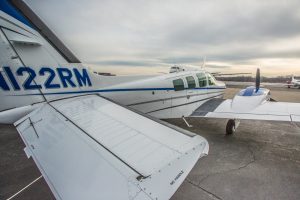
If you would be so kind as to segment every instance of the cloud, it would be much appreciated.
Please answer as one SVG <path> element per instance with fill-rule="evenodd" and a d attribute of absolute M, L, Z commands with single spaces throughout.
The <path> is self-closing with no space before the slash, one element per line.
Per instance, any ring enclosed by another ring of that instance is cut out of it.
<path fill-rule="evenodd" d="M 188 56 L 184 57 L 180 56 L 176 56 L 174 57 L 168 57 L 162 58 L 159 60 L 163 63 L 170 64 L 178 64 L 176 63 L 181 64 L 181 63 L 185 64 L 196 63 L 202 61 L 203 61 L 203 57 L 202 59 L 199 55 L 198 57 L 194 56 L 196 57 Z"/>
<path fill-rule="evenodd" d="M 131 66 L 136 67 L 141 66 L 139 67 L 144 66 L 149 66 L 154 65 L 151 62 L 147 61 L 136 61 L 130 60 L 132 61 L 120 60 L 105 60 L 107 61 L 102 61 L 88 62 L 95 65 L 118 66 Z"/>
<path fill-rule="evenodd" d="M 174 64 L 186 64 L 201 65 L 203 56 L 206 56 L 208 64 L 218 62 L 220 66 L 249 65 L 258 65 L 268 59 L 281 60 L 287 60 L 292 59 L 300 64 L 300 45 L 300 1 L 296 0 L 285 1 L 279 0 L 192 0 L 167 0 L 163 1 L 157 0 L 148 1 L 144 0 L 91 0 L 87 1 L 75 0 L 54 0 L 50 1 L 26 0 L 26 1 L 83 62 L 96 64 L 100 66 L 148 67 L 167 66 Z M 285 66 L 286 70 L 294 70 L 295 62 L 291 66 Z M 229 66 L 223 70 L 233 70 Z"/>
<path fill-rule="evenodd" d="M 168 39 L 170 44 L 176 45 L 180 44 L 187 45 L 218 45 L 236 43 L 246 44 L 254 42 L 263 42 L 288 37 L 292 37 L 299 34 L 300 30 L 299 22 L 300 20 L 298 15 L 300 3 L 291 1 L 287 6 L 285 2 L 274 1 L 267 4 L 254 2 L 246 4 L 249 7 L 242 6 L 238 3 L 229 3 L 225 1 L 227 5 L 221 5 L 213 10 L 212 6 L 216 4 L 216 1 L 212 1 L 211 5 L 206 7 L 211 10 L 212 14 L 198 20 L 193 20 L 182 23 L 182 26 L 178 26 L 174 31 L 169 33 Z"/>

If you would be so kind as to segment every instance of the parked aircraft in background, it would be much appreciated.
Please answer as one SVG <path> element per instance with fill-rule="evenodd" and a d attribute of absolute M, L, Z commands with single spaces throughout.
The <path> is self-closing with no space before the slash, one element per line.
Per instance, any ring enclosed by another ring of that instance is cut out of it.
<path fill-rule="evenodd" d="M 294 78 L 294 76 L 292 76 L 291 81 L 287 81 L 286 86 L 289 88 L 294 87 L 295 88 L 299 88 L 300 90 L 300 80 Z"/>

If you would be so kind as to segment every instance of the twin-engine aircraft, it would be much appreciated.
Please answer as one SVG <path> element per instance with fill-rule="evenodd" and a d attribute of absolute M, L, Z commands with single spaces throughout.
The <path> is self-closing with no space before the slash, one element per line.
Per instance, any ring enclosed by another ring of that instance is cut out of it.
<path fill-rule="evenodd" d="M 239 119 L 275 120 L 284 121 L 300 121 L 300 104 L 271 102 L 269 90 L 260 87 L 258 70 L 256 86 L 243 89 L 231 100 L 222 99 L 226 87 L 224 83 L 216 80 L 210 73 L 202 69 L 192 70 L 171 69 L 172 73 L 156 76 L 105 76 L 97 75 L 84 68 L 80 62 L 24 2 L 17 0 L 3 0 L 0 4 L 0 110 L 0 123 L 14 123 L 26 146 L 25 151 L 28 157 L 32 157 L 56 198 L 65 199 L 170 199 L 200 157 L 208 154 L 209 147 L 207 141 L 202 137 L 159 120 L 157 119 L 196 117 L 229 118 L 225 132 L 229 134 L 236 130 Z"/>
<path fill-rule="evenodd" d="M 250 86 L 238 92 L 233 99 L 223 99 L 223 95 L 226 88 L 224 83 L 215 79 L 209 72 L 201 69 L 189 68 L 184 70 L 178 67 L 172 67 L 169 74 L 148 78 L 144 78 L 139 80 L 116 84 L 102 89 L 101 94 L 106 97 L 127 106 L 160 119 L 177 118 L 182 118 L 190 126 L 185 118 L 190 117 L 197 118 L 201 117 L 216 118 L 224 118 L 229 119 L 226 126 L 226 134 L 231 134 L 235 132 L 240 123 L 240 119 L 264 120 L 300 122 L 300 103 L 278 102 L 271 98 L 269 89 L 260 87 L 260 70 L 257 68 L 255 86 Z"/>
<path fill-rule="evenodd" d="M 112 88 L 103 85 L 124 81 L 120 79 L 108 81 L 107 77 L 99 76 L 87 70 L 80 62 L 51 31 L 31 10 L 23 1 L 15 0 L 1 0 L 0 6 L 0 123 L 13 123 L 25 144 L 25 153 L 34 160 L 54 195 L 56 199 L 70 200 L 81 199 L 138 200 L 169 199 L 174 193 L 184 180 L 199 158 L 208 154 L 209 148 L 208 142 L 204 138 L 156 119 L 143 113 L 129 108 L 126 104 L 132 104 L 137 103 L 136 99 L 147 100 L 146 92 L 151 96 L 157 96 L 163 93 L 166 99 L 168 90 L 175 90 L 171 87 L 162 89 L 158 82 L 155 88 L 144 88 L 148 85 L 141 85 L 129 88 L 130 84 Z M 182 82 L 178 80 L 178 88 L 182 96 Z M 152 113 L 159 113 L 160 107 L 156 107 Z M 115 102 L 108 98 L 115 93 Z M 170 100 L 163 101 L 171 107 Z"/>

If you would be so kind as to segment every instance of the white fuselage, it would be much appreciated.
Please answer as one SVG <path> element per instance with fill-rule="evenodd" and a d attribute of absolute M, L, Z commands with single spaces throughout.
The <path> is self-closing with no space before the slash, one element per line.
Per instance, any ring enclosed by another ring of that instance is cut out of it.
<path fill-rule="evenodd" d="M 190 71 L 186 72 L 180 72 L 158 76 L 142 80 L 140 80 L 114 85 L 110 87 L 105 87 L 100 94 L 117 102 L 158 118 L 162 119 L 165 118 L 177 118 L 190 115 L 193 111 L 209 99 L 216 98 L 222 98 L 224 93 L 225 86 L 224 82 L 220 82 L 213 79 L 213 83 L 208 84 L 208 73 L 204 71 Z M 181 90 L 174 90 L 173 80 L 182 79 L 185 88 Z M 206 77 L 206 86 L 200 86 L 197 75 L 195 75 L 201 73 Z M 190 77 L 190 79 L 195 80 L 195 86 L 189 87 L 186 77 Z"/>
<path fill-rule="evenodd" d="M 68 68 L 59 68 L 53 69 L 54 73 L 53 83 L 61 86 L 58 88 L 47 88 L 46 82 L 50 79 L 37 75 L 34 81 L 40 85 L 42 89 L 34 89 L 28 90 L 24 83 L 27 79 L 20 79 L 20 76 L 13 75 L 21 90 L 14 90 L 9 80 L 14 78 L 6 76 L 7 73 L 2 73 L 6 85 L 9 85 L 9 90 L 1 93 L 3 101 L 0 114 L 0 123 L 11 123 L 30 112 L 34 109 L 43 104 L 43 99 L 48 101 L 80 95 L 98 94 L 102 96 L 110 99 L 116 102 L 157 118 L 163 119 L 170 118 L 179 118 L 184 116 L 188 116 L 201 105 L 212 98 L 222 98 L 224 93 L 225 83 L 217 81 L 208 72 L 202 71 L 196 71 L 180 72 L 150 77 L 131 77 L 131 81 L 121 81 L 116 77 L 107 77 L 96 75 L 86 70 L 74 67 L 70 73 L 72 75 L 70 79 L 76 87 L 63 87 L 63 78 L 55 71 L 60 71 Z M 31 69 L 38 75 L 44 68 Z M 103 82 L 108 82 L 109 78 L 111 86 L 107 86 L 101 87 Z M 20 69 L 9 69 L 5 68 L 4 70 L 11 70 L 13 74 Z M 182 84 L 174 86 L 174 81 Z M 202 77 L 201 83 L 198 76 Z M 79 87 L 80 83 L 84 86 Z M 86 72 L 85 77 L 83 72 Z M 21 88 L 21 85 L 26 88 Z M 81 75 L 75 75 L 76 73 Z"/>
<path fill-rule="evenodd" d="M 300 85 L 300 80 L 294 79 L 292 82 L 292 83 L 295 87 L 299 87 Z"/>

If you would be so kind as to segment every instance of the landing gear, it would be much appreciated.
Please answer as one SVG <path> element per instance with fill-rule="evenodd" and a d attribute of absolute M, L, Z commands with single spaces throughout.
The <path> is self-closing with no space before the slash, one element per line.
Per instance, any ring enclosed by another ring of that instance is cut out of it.
<path fill-rule="evenodd" d="M 183 121 L 184 121 L 188 128 L 189 126 L 189 128 L 194 127 L 188 123 L 184 116 L 182 116 Z"/>
<path fill-rule="evenodd" d="M 235 119 L 229 119 L 226 126 L 226 134 L 229 135 L 233 134 L 236 130 L 239 125 L 240 121 Z"/>

